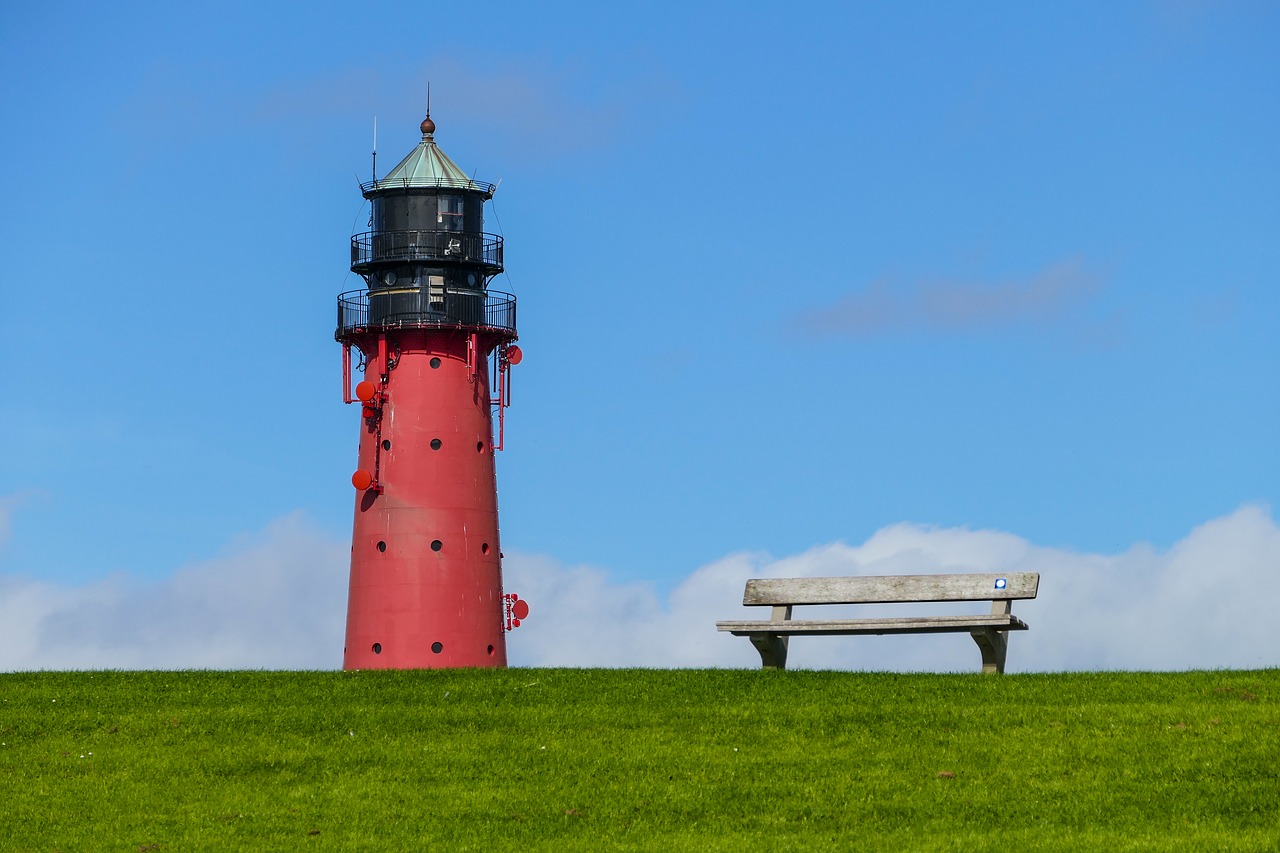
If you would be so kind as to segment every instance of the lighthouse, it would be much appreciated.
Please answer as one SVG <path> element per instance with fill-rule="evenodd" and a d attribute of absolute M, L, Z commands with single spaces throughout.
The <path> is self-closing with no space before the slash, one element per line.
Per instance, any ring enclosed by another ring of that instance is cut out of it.
<path fill-rule="evenodd" d="M 510 398 L 510 367 L 518 362 L 515 296 L 489 288 L 492 278 L 503 271 L 503 239 L 484 230 L 484 209 L 497 187 L 472 179 L 439 148 L 428 107 L 419 144 L 387 174 L 360 185 L 371 205 L 370 230 L 351 237 L 351 270 L 364 279 L 365 287 L 339 295 L 336 338 L 343 346 L 344 401 L 360 404 L 358 461 L 352 479 L 355 495 L 344 669 L 502 667 L 508 662 L 504 634 L 528 613 L 525 603 L 503 591 L 494 454 L 502 445 L 505 408 Z M 353 373 L 363 375 L 352 390 Z"/>

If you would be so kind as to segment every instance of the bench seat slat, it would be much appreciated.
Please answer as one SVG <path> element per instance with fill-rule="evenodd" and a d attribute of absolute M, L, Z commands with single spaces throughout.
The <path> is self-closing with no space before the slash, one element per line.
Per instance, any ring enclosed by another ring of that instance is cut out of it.
<path fill-rule="evenodd" d="M 1038 591 L 1039 574 L 1032 572 L 1008 572 L 1004 573 L 894 576 L 876 576 L 752 579 L 747 582 L 743 600 L 745 606 L 772 605 L 857 604 L 919 602 L 1016 600 L 1035 598 Z"/>
<path fill-rule="evenodd" d="M 1028 625 L 1017 617 L 1010 614 L 840 620 L 736 621 L 718 621 L 717 630 L 730 632 L 736 636 L 767 635 L 833 634 L 838 635 L 961 632 L 979 629 L 1014 630 L 1028 630 Z"/>

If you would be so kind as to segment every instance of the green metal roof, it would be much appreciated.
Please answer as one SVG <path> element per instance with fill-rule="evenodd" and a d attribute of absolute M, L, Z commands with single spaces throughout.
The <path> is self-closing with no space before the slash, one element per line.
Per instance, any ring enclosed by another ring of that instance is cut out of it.
<path fill-rule="evenodd" d="M 366 193 L 390 189 L 412 187 L 444 187 L 477 190 L 491 197 L 496 186 L 488 183 L 471 179 L 436 144 L 433 138 L 435 126 L 429 117 L 422 123 L 423 135 L 420 144 L 386 175 L 361 186 Z"/>

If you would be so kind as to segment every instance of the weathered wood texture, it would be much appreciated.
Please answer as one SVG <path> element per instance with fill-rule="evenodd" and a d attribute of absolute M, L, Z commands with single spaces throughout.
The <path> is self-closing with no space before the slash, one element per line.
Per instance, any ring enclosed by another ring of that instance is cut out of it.
<path fill-rule="evenodd" d="M 776 633 L 762 634 L 757 633 L 748 635 L 751 642 L 761 656 L 763 669 L 773 669 L 780 670 L 785 669 L 788 649 L 789 636 L 780 636 Z"/>
<path fill-rule="evenodd" d="M 784 636 L 802 634 L 824 634 L 841 635 L 966 632 L 977 629 L 1014 630 L 1027 630 L 1029 626 L 1013 615 L 979 615 L 975 616 L 956 616 L 835 620 L 755 621 L 720 621 L 716 623 L 718 630 L 741 636 L 756 634 L 767 634 Z"/>
<path fill-rule="evenodd" d="M 1038 591 L 1039 573 L 964 574 L 803 578 L 753 579 L 747 582 L 743 600 L 744 606 L 788 604 L 795 605 L 818 604 L 868 604 L 875 603 L 1014 600 L 1035 598 Z M 999 580 L 1006 582 L 1003 588 L 996 588 Z"/>
<path fill-rule="evenodd" d="M 989 628 L 972 631 L 971 636 L 979 648 L 983 664 L 983 673 L 990 674 L 1003 674 L 1007 655 L 1008 633 Z"/>
<path fill-rule="evenodd" d="M 789 637 L 799 635 L 848 635 L 968 632 L 980 649 L 984 673 L 1004 673 L 1009 630 L 1028 630 L 1027 624 L 1011 614 L 1011 600 L 1035 598 L 1038 592 L 1039 573 L 971 574 L 769 579 L 748 580 L 742 601 L 745 606 L 772 606 L 771 620 L 729 620 L 716 622 L 717 630 L 748 637 L 761 656 L 764 669 L 785 669 Z M 990 600 L 990 614 L 979 615 L 820 620 L 815 619 L 791 620 L 794 605 L 912 603 Z"/>

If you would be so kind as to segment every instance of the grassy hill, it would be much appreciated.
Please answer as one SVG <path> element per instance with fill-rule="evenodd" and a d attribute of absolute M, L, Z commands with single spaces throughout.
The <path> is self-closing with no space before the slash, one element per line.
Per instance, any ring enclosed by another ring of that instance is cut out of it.
<path fill-rule="evenodd" d="M 421 672 L 120 672 L 0 674 L 0 849 L 21 851 L 356 850 L 812 850 L 1280 850 L 1280 670 L 1165 674 L 919 675 L 815 672 L 577 670 Z"/>

